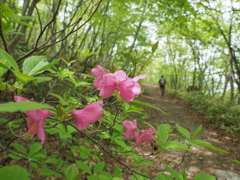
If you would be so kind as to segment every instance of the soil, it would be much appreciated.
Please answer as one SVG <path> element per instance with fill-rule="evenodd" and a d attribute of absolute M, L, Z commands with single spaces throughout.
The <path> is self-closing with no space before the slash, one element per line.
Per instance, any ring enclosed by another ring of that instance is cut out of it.
<path fill-rule="evenodd" d="M 172 168 L 180 172 L 181 172 L 184 166 L 186 167 L 187 179 L 189 180 L 193 179 L 196 174 L 201 173 L 206 173 L 214 176 L 215 171 L 219 169 L 234 172 L 240 174 L 240 165 L 231 160 L 240 160 L 240 138 L 239 133 L 233 134 L 228 133 L 217 126 L 210 123 L 204 115 L 191 108 L 182 101 L 174 97 L 166 92 L 163 98 L 160 94 L 160 90 L 157 85 L 149 84 L 142 84 L 148 91 L 147 95 L 141 95 L 141 101 L 146 102 L 164 111 L 166 115 L 150 107 L 142 106 L 149 115 L 146 121 L 155 126 L 164 123 L 170 124 L 173 128 L 176 124 L 187 129 L 192 133 L 199 125 L 203 125 L 202 132 L 197 137 L 202 140 L 209 142 L 214 146 L 229 152 L 228 154 L 211 150 L 203 147 L 193 147 L 193 151 L 188 151 L 184 158 L 185 151 L 166 151 L 160 154 L 147 156 L 155 164 L 148 168 L 146 172 L 154 178 L 159 173 L 164 171 L 164 162 L 168 162 Z M 142 147 L 138 148 L 138 151 L 145 155 L 151 154 L 151 149 L 147 143 Z"/>

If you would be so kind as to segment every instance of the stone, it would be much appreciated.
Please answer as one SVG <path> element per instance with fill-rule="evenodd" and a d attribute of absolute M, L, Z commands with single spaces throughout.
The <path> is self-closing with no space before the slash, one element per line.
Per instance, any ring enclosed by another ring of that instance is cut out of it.
<path fill-rule="evenodd" d="M 236 173 L 229 171 L 222 170 L 218 170 L 215 172 L 215 176 L 217 180 L 240 180 L 240 175 Z"/>

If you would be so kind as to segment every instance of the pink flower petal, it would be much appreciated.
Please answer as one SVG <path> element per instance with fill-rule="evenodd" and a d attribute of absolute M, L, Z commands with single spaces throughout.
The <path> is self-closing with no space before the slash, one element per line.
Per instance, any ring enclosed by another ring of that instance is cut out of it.
<path fill-rule="evenodd" d="M 86 106 L 84 109 L 80 110 L 74 110 L 72 111 L 72 115 L 76 120 L 76 127 L 80 130 L 82 130 L 83 127 L 88 127 L 90 123 L 93 123 L 97 121 L 102 115 L 102 107 L 103 101 L 96 101 L 98 102 L 94 102 Z"/>
<path fill-rule="evenodd" d="M 28 132 L 25 134 L 28 134 L 33 135 L 38 134 L 38 138 L 41 140 L 41 144 L 43 144 L 45 142 L 45 138 L 44 123 L 45 119 L 51 114 L 50 110 L 45 110 L 38 109 L 34 110 L 30 110 L 26 111 L 26 115 L 28 116 L 27 120 Z M 16 102 L 23 101 L 30 101 L 29 99 L 15 95 L 14 98 L 14 99 Z"/>
<path fill-rule="evenodd" d="M 120 95 L 121 98 L 126 101 L 132 101 L 134 98 L 134 92 L 132 90 L 134 86 L 135 83 L 132 79 L 128 78 L 126 80 L 119 82 L 117 87 L 117 91 Z"/>
<path fill-rule="evenodd" d="M 115 72 L 114 75 L 115 75 L 117 80 L 119 81 L 123 81 L 127 79 L 129 77 L 127 77 L 125 72 L 121 70 L 119 70 Z"/>
<path fill-rule="evenodd" d="M 139 75 L 133 78 L 133 79 L 136 83 L 139 79 L 143 79 L 147 78 L 147 75 Z"/>
<path fill-rule="evenodd" d="M 150 136 L 157 132 L 157 130 L 151 129 L 149 130 L 142 130 L 140 135 L 139 136 L 136 141 L 136 146 L 138 146 L 142 143 L 141 142 L 145 141 L 152 142 L 155 140 Z"/>
<path fill-rule="evenodd" d="M 125 135 L 126 140 L 127 139 L 129 139 L 133 136 L 132 135 L 135 137 L 138 137 L 139 133 L 137 129 L 137 124 L 136 120 L 133 120 L 133 122 L 126 120 L 122 123 L 123 128 L 127 129 L 127 130 L 124 135 Z"/>
<path fill-rule="evenodd" d="M 32 110 L 26 111 L 26 115 L 30 117 L 36 121 L 44 121 L 49 115 L 50 117 L 51 112 L 48 110 L 44 110 L 39 109 L 35 110 Z"/>
<path fill-rule="evenodd" d="M 14 98 L 15 103 L 16 102 L 25 101 L 31 101 L 29 99 L 15 95 Z"/>
<path fill-rule="evenodd" d="M 98 66 L 92 69 L 91 72 L 93 76 L 97 78 L 102 76 L 106 74 L 107 74 L 99 64 Z"/>

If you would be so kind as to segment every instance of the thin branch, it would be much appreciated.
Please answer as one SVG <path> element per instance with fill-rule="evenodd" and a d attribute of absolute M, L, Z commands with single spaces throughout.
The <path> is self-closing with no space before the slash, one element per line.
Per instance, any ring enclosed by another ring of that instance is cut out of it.
<path fill-rule="evenodd" d="M 127 173 L 134 174 L 134 173 L 144 177 L 149 178 L 148 176 L 144 175 L 133 170 L 121 161 L 118 159 L 113 156 L 115 155 L 113 155 L 104 148 L 103 145 L 102 145 L 98 142 L 82 131 L 78 129 L 73 125 L 70 123 L 68 122 L 66 123 L 74 128 L 83 135 L 99 146 L 103 151 L 116 161 L 127 169 L 128 169 Z"/>
<path fill-rule="evenodd" d="M 7 43 L 6 42 L 3 34 L 2 23 L 2 17 L 0 17 L 0 36 L 3 42 L 4 46 L 6 52 L 8 53 Z"/>
<path fill-rule="evenodd" d="M 35 48 L 33 49 L 38 49 L 37 45 L 38 47 L 38 43 L 40 39 L 44 33 L 44 32 L 49 25 L 54 21 L 57 15 L 61 4 L 61 0 L 59 0 L 56 11 L 54 13 L 52 18 L 49 22 L 49 23 L 45 25 L 43 29 L 40 29 L 40 33 L 37 40 L 35 44 Z"/>
<path fill-rule="evenodd" d="M 77 28 L 76 27 L 80 21 L 81 21 L 84 14 L 86 14 L 87 11 L 89 7 L 89 5 L 86 9 L 81 17 L 71 25 L 69 27 L 73 26 L 71 31 L 64 37 L 63 38 L 52 43 L 48 45 L 46 45 L 54 35 L 55 35 L 66 30 L 68 27 L 65 28 L 61 30 L 50 35 L 50 37 L 44 42 L 40 45 L 39 46 L 35 46 L 35 48 L 30 51 L 15 61 L 18 62 L 34 53 L 35 52 L 52 46 L 58 43 L 63 41 L 69 37 L 70 35 L 74 33 L 80 29 L 89 22 L 100 6 L 100 5 L 102 2 L 102 0 L 99 1 L 99 2 L 94 5 L 94 6 L 98 5 L 97 6 L 93 12 L 87 20 L 81 25 Z M 37 45 L 40 38 L 39 36 L 36 43 L 36 45 Z M 43 28 L 45 32 L 45 29 L 49 23 Z M 42 36 L 43 32 L 42 35 L 40 32 L 40 36 Z M 56 16 L 55 13 L 54 15 Z M 51 22 L 53 19 L 52 17 L 52 19 Z"/>
<path fill-rule="evenodd" d="M 10 150 L 6 148 L 6 147 L 0 144 L 0 147 L 3 149 L 7 149 L 7 150 L 6 151 L 11 153 L 21 158 L 30 161 L 28 162 L 32 162 L 44 167 L 45 167 L 54 171 L 62 175 L 65 175 L 63 173 L 47 165 L 42 163 L 26 157 L 19 154 L 14 151 Z"/>

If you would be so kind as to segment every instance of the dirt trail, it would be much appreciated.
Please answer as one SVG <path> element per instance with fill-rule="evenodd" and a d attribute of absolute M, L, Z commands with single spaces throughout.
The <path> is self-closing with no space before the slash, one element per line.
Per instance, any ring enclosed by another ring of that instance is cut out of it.
<path fill-rule="evenodd" d="M 198 147 L 194 148 L 194 151 L 188 152 L 185 157 L 183 162 L 179 167 L 178 164 L 182 162 L 182 157 L 185 152 L 181 151 L 168 152 L 164 152 L 163 154 L 151 156 L 146 156 L 150 159 L 154 161 L 154 165 L 149 169 L 147 169 L 148 174 L 155 176 L 164 169 L 163 163 L 162 162 L 167 159 L 170 164 L 176 164 L 171 166 L 179 171 L 185 166 L 186 166 L 187 175 L 189 180 L 193 179 L 194 176 L 199 173 L 205 173 L 213 175 L 217 169 L 228 170 L 236 173 L 240 173 L 240 165 L 231 161 L 235 159 L 240 161 L 240 141 L 239 136 L 228 134 L 225 131 L 221 130 L 214 125 L 209 123 L 204 116 L 200 114 L 193 109 L 187 106 L 184 102 L 180 100 L 175 98 L 171 95 L 166 92 L 165 96 L 161 98 L 159 88 L 157 85 L 147 84 L 143 84 L 144 87 L 148 89 L 149 93 L 146 95 L 141 95 L 141 101 L 146 102 L 159 108 L 167 113 L 166 115 L 152 108 L 147 107 L 143 107 L 149 115 L 147 121 L 155 126 L 161 123 L 167 123 L 173 126 L 177 124 L 187 129 L 192 133 L 199 125 L 203 124 L 203 129 L 198 138 L 206 141 L 217 147 L 230 152 L 229 154 L 226 154 L 210 150 L 206 148 Z M 150 154 L 149 148 L 146 144 L 143 149 L 139 150 L 144 154 Z"/>

